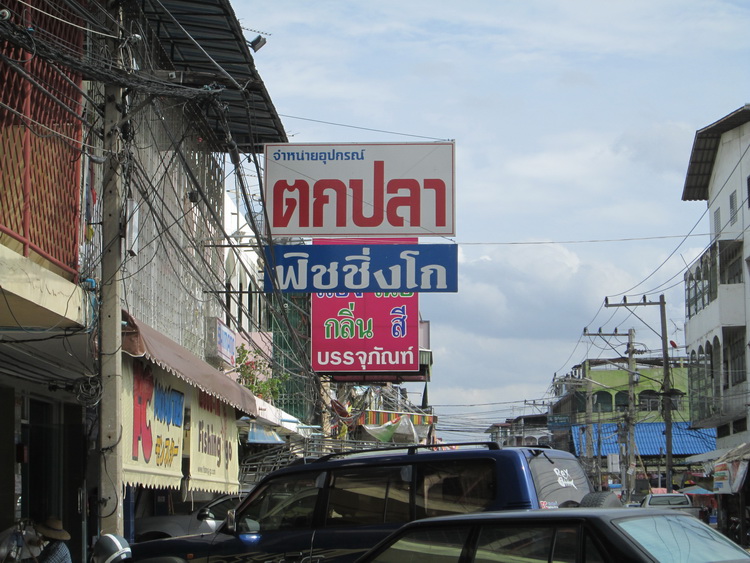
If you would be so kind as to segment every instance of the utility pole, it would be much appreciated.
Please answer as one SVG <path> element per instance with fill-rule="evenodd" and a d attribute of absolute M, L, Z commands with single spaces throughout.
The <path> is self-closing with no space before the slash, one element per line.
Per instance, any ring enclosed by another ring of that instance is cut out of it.
<path fill-rule="evenodd" d="M 98 490 L 99 532 L 123 535 L 122 423 L 121 399 L 122 395 L 122 354 L 121 350 L 122 332 L 122 283 L 121 274 L 124 219 L 121 194 L 120 149 L 119 125 L 122 113 L 122 89 L 115 84 L 107 83 L 104 89 L 105 100 L 104 113 L 104 154 L 107 160 L 104 166 L 102 198 L 102 253 L 101 314 L 100 318 L 101 358 L 100 365 L 102 385 L 102 395 L 99 407 L 100 476 Z M 120 46 L 116 37 L 120 35 L 117 26 L 113 26 L 114 39 L 107 39 L 109 56 L 114 57 L 113 66 L 120 68 L 119 59 Z M 120 22 L 119 8 L 117 8 L 112 21 Z"/>
<path fill-rule="evenodd" d="M 662 400 L 663 415 L 665 423 L 666 465 L 666 478 L 667 492 L 672 492 L 672 470 L 673 466 L 672 453 L 672 407 L 670 366 L 667 337 L 667 329 L 666 306 L 664 294 L 662 294 L 659 301 L 660 309 L 662 341 L 663 371 Z"/>
<path fill-rule="evenodd" d="M 622 492 L 626 501 L 630 501 L 635 487 L 635 407 L 634 376 L 636 372 L 634 368 L 633 350 L 635 330 L 631 328 L 628 332 L 628 367 L 624 370 L 628 372 L 628 398 L 627 411 L 624 416 L 625 436 L 620 436 L 621 457 L 625 457 L 620 464 L 621 468 Z M 602 337 L 620 337 L 621 333 L 604 333 L 600 331 L 595 334 Z M 591 335 L 588 331 L 584 329 L 584 335 Z M 613 362 L 607 362 L 612 364 L 618 366 Z"/>
<path fill-rule="evenodd" d="M 586 442 L 585 449 L 585 453 L 590 476 L 594 474 L 593 447 L 593 418 L 592 414 L 593 408 L 593 399 L 592 382 L 589 376 L 589 367 L 588 360 L 585 360 L 583 367 L 584 378 L 586 382 L 586 399 L 585 422 L 585 436 Z"/>
<path fill-rule="evenodd" d="M 670 365 L 669 363 L 668 342 L 666 311 L 666 302 L 663 293 L 659 298 L 659 302 L 651 302 L 644 296 L 642 301 L 629 303 L 624 297 L 622 303 L 616 304 L 611 304 L 605 298 L 605 307 L 623 307 L 627 308 L 639 306 L 652 306 L 656 305 L 660 306 L 661 326 L 661 336 L 663 363 L 662 400 L 663 415 L 665 423 L 666 475 L 666 485 L 669 493 L 672 489 L 673 458 L 672 460 L 672 413 Z"/>
<path fill-rule="evenodd" d="M 635 490 L 636 476 L 636 456 L 635 437 L 636 421 L 635 398 L 635 377 L 636 369 L 634 355 L 634 343 L 635 329 L 628 329 L 628 418 L 627 422 L 628 432 L 628 462 L 627 473 L 628 477 L 627 481 L 628 487 L 626 494 L 626 501 L 631 501 Z"/>

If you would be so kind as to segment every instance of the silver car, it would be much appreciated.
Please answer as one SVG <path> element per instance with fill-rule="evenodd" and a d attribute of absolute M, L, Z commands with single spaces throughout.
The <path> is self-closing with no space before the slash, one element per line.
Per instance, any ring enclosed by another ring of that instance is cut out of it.
<path fill-rule="evenodd" d="M 235 508 L 239 503 L 243 495 L 238 493 L 219 496 L 189 513 L 142 517 L 135 520 L 135 542 L 141 542 L 150 540 L 181 536 L 193 534 L 214 532 L 223 522 L 229 509 Z"/>

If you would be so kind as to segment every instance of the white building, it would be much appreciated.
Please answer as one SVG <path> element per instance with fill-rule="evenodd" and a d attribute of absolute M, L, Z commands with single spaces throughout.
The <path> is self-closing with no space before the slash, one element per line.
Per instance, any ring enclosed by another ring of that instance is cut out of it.
<path fill-rule="evenodd" d="M 750 441 L 748 430 L 748 407 L 747 326 L 750 303 L 750 286 L 746 282 L 750 253 L 750 237 L 747 231 L 750 221 L 749 195 L 750 189 L 750 105 L 746 105 L 696 133 L 682 195 L 682 201 L 707 201 L 711 238 L 706 250 L 690 267 L 685 275 L 686 305 L 686 342 L 689 359 L 690 419 L 695 427 L 715 427 L 717 431 L 717 446 L 719 450 Z"/>

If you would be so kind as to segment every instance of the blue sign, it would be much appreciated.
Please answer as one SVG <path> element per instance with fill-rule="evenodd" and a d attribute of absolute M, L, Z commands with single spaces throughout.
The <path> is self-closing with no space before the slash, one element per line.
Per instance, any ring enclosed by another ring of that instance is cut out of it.
<path fill-rule="evenodd" d="M 420 245 L 416 244 L 374 244 L 370 245 L 278 245 L 265 247 L 266 265 L 264 273 L 264 291 L 271 292 L 274 285 L 282 292 L 323 293 L 358 292 L 390 292 L 405 293 L 428 292 L 457 292 L 457 244 Z"/>

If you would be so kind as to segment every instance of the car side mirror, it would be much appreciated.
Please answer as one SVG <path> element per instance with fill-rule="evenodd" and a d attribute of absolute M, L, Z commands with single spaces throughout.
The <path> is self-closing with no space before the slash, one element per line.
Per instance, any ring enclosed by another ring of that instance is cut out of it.
<path fill-rule="evenodd" d="M 232 534 L 236 532 L 236 514 L 235 509 L 229 509 L 226 516 L 224 523 L 224 530 L 228 533 Z"/>
<path fill-rule="evenodd" d="M 198 521 L 203 521 L 209 519 L 215 519 L 215 517 L 209 508 L 203 508 L 198 512 L 197 517 Z"/>

